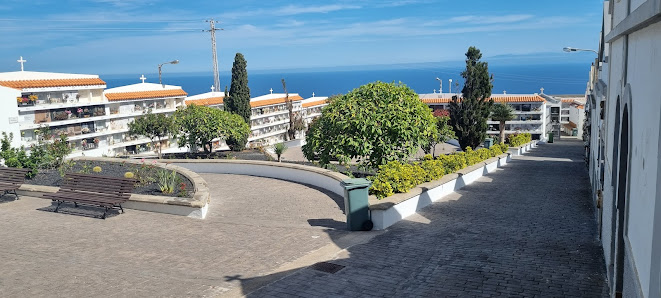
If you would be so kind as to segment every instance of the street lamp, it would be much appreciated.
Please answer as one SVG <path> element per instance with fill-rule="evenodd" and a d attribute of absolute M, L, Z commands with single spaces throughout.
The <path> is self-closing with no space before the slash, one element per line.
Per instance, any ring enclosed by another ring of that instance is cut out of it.
<path fill-rule="evenodd" d="M 582 51 L 593 52 L 598 55 L 598 52 L 594 50 L 590 49 L 583 49 L 568 47 L 564 47 L 563 50 L 565 52 L 573 52 Z"/>
<path fill-rule="evenodd" d="M 440 78 L 436 77 L 436 80 L 438 80 L 440 85 L 439 93 L 442 94 L 442 80 Z"/>
<path fill-rule="evenodd" d="M 179 62 L 179 60 L 173 60 L 173 61 L 162 63 L 158 65 L 159 77 L 159 84 L 164 85 L 162 84 L 161 73 L 162 73 L 161 70 L 162 66 L 166 64 L 178 64 Z"/>
<path fill-rule="evenodd" d="M 452 84 L 453 80 L 451 79 L 449 79 L 449 93 L 452 93 L 451 88 L 452 88 Z"/>

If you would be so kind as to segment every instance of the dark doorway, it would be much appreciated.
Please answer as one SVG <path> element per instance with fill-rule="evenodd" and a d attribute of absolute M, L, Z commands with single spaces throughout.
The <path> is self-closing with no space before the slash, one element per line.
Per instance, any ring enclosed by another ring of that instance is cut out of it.
<path fill-rule="evenodd" d="M 624 239 L 626 222 L 627 218 L 626 214 L 628 169 L 629 154 L 629 121 L 628 108 L 625 104 L 622 115 L 620 135 L 621 134 L 619 145 L 620 146 L 619 153 L 618 170 L 617 193 L 617 235 L 615 267 L 615 289 L 616 297 L 622 297 L 625 250 L 625 244 Z"/>
<path fill-rule="evenodd" d="M 615 191 L 617 186 L 618 172 L 618 157 L 619 147 L 621 146 L 620 125 L 621 118 L 620 111 L 620 96 L 618 96 L 616 101 L 615 122 L 614 130 L 615 130 L 613 141 L 620 142 L 613 145 L 613 153 L 612 157 L 613 165 L 611 181 L 611 186 L 613 186 Z M 611 225 L 611 242 L 610 265 L 609 272 L 611 279 L 611 281 L 614 280 L 615 257 L 617 236 L 616 221 L 613 221 Z M 613 200 L 612 206 L 611 219 L 613 220 L 617 218 L 617 200 Z M 601 184 L 603 190 L 604 182 L 602 176 Z M 604 165 L 601 167 L 605 167 L 605 163 Z"/>

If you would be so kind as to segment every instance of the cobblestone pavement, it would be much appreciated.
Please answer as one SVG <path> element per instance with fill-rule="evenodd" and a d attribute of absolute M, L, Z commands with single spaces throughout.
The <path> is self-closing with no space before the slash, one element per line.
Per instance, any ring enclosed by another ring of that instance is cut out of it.
<path fill-rule="evenodd" d="M 104 220 L 76 215 L 47 212 L 51 205 L 49 200 L 27 197 L 14 201 L 8 196 L 0 200 L 0 297 L 206 297 L 215 296 L 237 288 L 250 289 L 250 278 L 267 275 L 284 264 L 338 241 L 349 234 L 345 229 L 341 197 L 309 187 L 279 180 L 246 176 L 201 174 L 210 186 L 212 196 L 209 214 L 205 221 L 178 216 L 131 210 Z M 260 282 L 269 281 L 261 277 Z"/>
<path fill-rule="evenodd" d="M 599 245 L 593 208 L 589 198 L 587 172 L 582 158 L 583 144 L 578 141 L 562 141 L 552 144 L 542 144 L 524 156 L 516 158 L 504 168 L 459 191 L 450 200 L 436 203 L 390 228 L 367 243 L 351 247 L 329 262 L 347 267 L 333 274 L 325 273 L 307 268 L 289 271 L 288 276 L 253 293 L 248 297 L 535 297 L 605 297 L 608 292 L 605 276 L 602 250 Z"/>

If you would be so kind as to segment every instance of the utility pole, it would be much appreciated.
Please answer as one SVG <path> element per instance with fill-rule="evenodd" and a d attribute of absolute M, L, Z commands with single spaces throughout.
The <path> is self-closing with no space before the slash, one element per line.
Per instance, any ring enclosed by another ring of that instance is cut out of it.
<path fill-rule="evenodd" d="M 212 49 L 213 61 L 214 83 L 215 90 L 220 90 L 218 63 L 216 44 L 215 31 L 222 30 L 224 29 L 220 28 L 216 28 L 215 25 L 219 21 L 215 21 L 213 18 L 209 20 L 204 21 L 209 23 L 210 25 L 210 29 L 208 30 L 202 30 L 205 32 L 210 32 L 211 34 Z"/>

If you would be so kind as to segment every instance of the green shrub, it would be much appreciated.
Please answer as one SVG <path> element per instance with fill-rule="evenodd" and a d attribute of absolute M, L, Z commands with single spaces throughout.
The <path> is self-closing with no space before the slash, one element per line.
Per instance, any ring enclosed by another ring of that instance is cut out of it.
<path fill-rule="evenodd" d="M 504 144 L 493 145 L 490 149 L 483 148 L 473 152 L 471 147 L 467 147 L 465 152 L 459 152 L 448 155 L 442 155 L 435 159 L 430 155 L 425 155 L 421 162 L 417 162 L 410 164 L 397 161 L 392 161 L 384 165 L 380 166 L 376 175 L 368 178 L 373 182 L 369 192 L 375 195 L 380 199 L 399 193 L 407 192 L 414 187 L 422 183 L 440 179 L 443 175 L 456 172 L 470 165 L 476 164 L 492 157 L 500 155 L 507 150 L 508 146 Z"/>
<path fill-rule="evenodd" d="M 173 193 L 178 182 L 176 170 L 173 170 L 170 172 L 166 170 L 157 170 L 158 184 L 159 188 L 161 192 L 165 194 L 169 194 Z"/>
<path fill-rule="evenodd" d="M 440 179 L 446 173 L 445 168 L 442 161 L 440 160 L 427 159 L 422 162 L 420 166 L 424 172 L 424 182 L 427 182 Z"/>
<path fill-rule="evenodd" d="M 509 135 L 507 139 L 508 139 L 507 143 L 508 143 L 510 147 L 518 147 L 523 145 L 532 141 L 532 138 L 530 133 L 523 133 L 521 134 L 515 134 Z"/>

